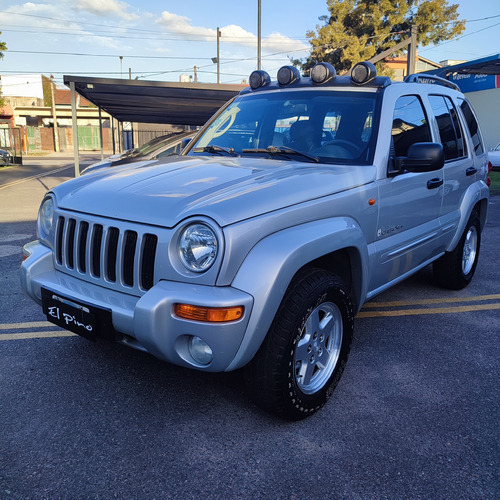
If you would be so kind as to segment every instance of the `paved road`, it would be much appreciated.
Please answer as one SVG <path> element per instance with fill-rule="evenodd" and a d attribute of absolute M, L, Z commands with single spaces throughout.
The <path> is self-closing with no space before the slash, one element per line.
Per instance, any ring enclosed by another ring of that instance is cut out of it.
<path fill-rule="evenodd" d="M 500 246 L 500 198 L 493 198 L 476 276 L 470 287 L 459 292 L 442 291 L 432 285 L 429 268 L 367 304 L 356 320 L 353 349 L 346 371 L 331 401 L 322 411 L 305 421 L 294 423 L 279 421 L 255 408 L 245 396 L 240 374 L 205 374 L 168 365 L 150 356 L 113 344 L 93 344 L 47 324 L 39 308 L 23 295 L 18 284 L 21 245 L 34 238 L 36 211 L 46 189 L 72 175 L 70 162 L 47 160 L 26 165 L 27 172 L 0 170 L 0 499 L 111 498 L 163 498 L 418 499 L 499 499 L 499 476 L 500 270 L 497 253 Z M 19 182 L 31 175 L 43 175 Z"/>

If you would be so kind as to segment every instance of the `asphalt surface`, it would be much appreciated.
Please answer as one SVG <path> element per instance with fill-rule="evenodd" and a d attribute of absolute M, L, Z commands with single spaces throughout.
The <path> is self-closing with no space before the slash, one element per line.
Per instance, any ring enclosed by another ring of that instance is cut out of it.
<path fill-rule="evenodd" d="M 224 499 L 228 498 L 305 499 L 499 499 L 500 268 L 498 261 L 500 242 L 500 197 L 492 198 L 476 276 L 468 288 L 457 293 L 434 287 L 428 268 L 367 304 L 355 322 L 355 339 L 345 373 L 330 402 L 316 415 L 297 423 L 284 422 L 259 411 L 246 397 L 240 373 L 207 374 L 175 367 L 142 353 L 114 344 L 89 342 L 77 336 L 68 336 L 60 329 L 47 325 L 40 308 L 21 293 L 18 274 L 22 245 L 34 238 L 36 211 L 46 189 L 72 176 L 72 163 L 65 159 L 29 160 L 25 166 L 0 169 L 0 499 L 150 499 Z"/>

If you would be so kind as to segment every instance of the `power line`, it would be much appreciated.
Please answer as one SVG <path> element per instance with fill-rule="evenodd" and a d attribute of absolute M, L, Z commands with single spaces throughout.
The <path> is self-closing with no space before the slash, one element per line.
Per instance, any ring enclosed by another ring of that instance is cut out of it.
<path fill-rule="evenodd" d="M 82 56 L 95 57 L 101 57 L 116 58 L 121 56 L 118 54 L 95 54 L 87 53 L 65 52 L 48 51 L 14 50 L 9 49 L 7 53 L 18 53 L 35 54 L 58 55 Z M 135 55 L 123 55 L 124 58 L 156 59 L 193 60 L 209 60 L 212 58 L 206 57 L 191 57 L 169 56 L 157 56 Z"/>
<path fill-rule="evenodd" d="M 13 50 L 9 49 L 7 53 L 20 53 L 31 54 L 61 55 L 78 56 L 115 58 L 120 57 L 120 54 L 98 54 L 86 53 L 68 52 L 46 51 L 18 50 Z M 157 59 L 180 60 L 211 60 L 211 57 L 192 57 L 170 56 L 158 56 L 136 55 L 126 55 L 121 56 L 125 58 L 150 59 Z M 237 62 L 245 59 L 230 59 L 224 62 L 226 63 L 231 62 Z M 254 59 L 254 57 L 248 59 Z"/>
<path fill-rule="evenodd" d="M 198 37 L 204 41 L 212 36 L 212 35 L 191 33 L 190 34 L 167 31 L 150 30 L 138 28 L 116 26 L 105 24 L 92 23 L 78 20 L 74 20 L 29 14 L 25 14 L 6 11 L 0 11 L 0 13 L 11 14 L 22 16 L 46 19 L 53 21 L 66 22 L 70 22 L 79 25 L 86 25 L 106 28 L 106 32 L 100 32 L 109 35 L 109 30 L 112 29 L 157 35 L 179 36 L 180 40 L 197 41 L 192 39 L 185 39 L 186 35 L 193 37 Z M 255 40 L 256 36 L 254 35 L 250 36 L 226 37 L 223 36 L 225 40 Z M 286 37 L 292 40 L 307 40 L 307 38 L 303 36 L 298 37 Z M 55 34 L 63 34 L 68 32 L 49 31 L 45 31 L 42 33 Z M 10 24 L 10 26 L 25 27 L 29 27 L 31 26 L 14 25 Z M 16 30 L 4 29 L 2 31 L 14 31 Z M 72 34 L 80 36 L 82 33 L 73 33 Z M 47 27 L 40 27 L 40 29 L 51 29 Z M 215 30 L 213 30 L 214 32 L 213 36 L 216 37 Z M 141 39 L 137 37 L 129 37 L 132 38 Z"/>
<path fill-rule="evenodd" d="M 432 47 L 427 48 L 420 51 L 421 52 L 432 50 L 436 48 L 441 47 L 450 43 L 455 42 L 463 38 L 473 35 L 491 28 L 500 25 L 500 22 L 477 30 L 471 33 L 469 33 L 456 37 L 451 40 L 445 41 L 438 44 L 436 44 Z"/>
<path fill-rule="evenodd" d="M 184 37 L 178 38 L 172 38 L 161 36 L 154 36 L 150 37 L 140 36 L 130 36 L 111 34 L 108 32 L 101 34 L 81 32 L 52 31 L 24 30 L 8 29 L 3 28 L 1 32 L 26 33 L 43 35 L 47 34 L 86 37 L 91 37 L 120 39 L 143 40 L 168 41 L 183 42 L 202 42 L 204 43 L 213 41 L 208 35 L 200 35 L 199 39 L 188 38 Z M 240 43 L 244 40 L 256 40 L 256 38 L 244 37 L 225 37 L 224 40 L 230 43 Z M 283 45 L 292 43 L 295 41 L 290 39 L 292 41 L 281 40 L 273 41 L 273 44 L 278 44 Z M 188 36 L 195 36 L 197 35 L 191 34 Z M 302 42 L 297 40 L 297 44 Z"/>
<path fill-rule="evenodd" d="M 468 20 L 465 21 L 467 22 L 475 22 L 480 21 L 487 20 L 500 17 L 500 13 L 499 15 L 496 15 L 483 18 Z"/>

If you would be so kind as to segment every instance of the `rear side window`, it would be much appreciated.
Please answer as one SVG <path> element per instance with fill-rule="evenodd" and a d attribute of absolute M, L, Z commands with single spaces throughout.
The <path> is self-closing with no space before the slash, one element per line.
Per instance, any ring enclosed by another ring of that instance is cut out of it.
<path fill-rule="evenodd" d="M 415 143 L 431 141 L 431 136 L 428 121 L 420 99 L 416 95 L 401 96 L 396 102 L 393 118 L 392 133 L 392 147 L 391 156 L 407 156 L 408 147 Z"/>
<path fill-rule="evenodd" d="M 465 155 L 463 135 L 456 110 L 451 100 L 448 96 L 436 95 L 430 95 L 429 100 L 437 121 L 440 137 L 444 152 L 445 160 L 451 160 L 464 157 Z"/>
<path fill-rule="evenodd" d="M 474 151 L 476 155 L 480 155 L 484 153 L 483 144 L 481 136 L 479 130 L 478 124 L 474 114 L 469 104 L 465 99 L 461 100 L 460 107 L 465 118 L 472 140 Z"/>

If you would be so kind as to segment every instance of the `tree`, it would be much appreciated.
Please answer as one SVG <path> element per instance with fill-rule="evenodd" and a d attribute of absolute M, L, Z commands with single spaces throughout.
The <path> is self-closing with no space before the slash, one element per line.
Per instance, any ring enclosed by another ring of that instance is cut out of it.
<path fill-rule="evenodd" d="M 306 60 L 294 60 L 292 63 L 307 71 L 318 61 L 330 62 L 340 74 L 347 71 L 358 62 L 367 60 L 409 37 L 411 26 L 415 24 L 418 28 L 418 43 L 423 46 L 439 43 L 459 35 L 465 28 L 465 20 L 459 20 L 458 5 L 449 5 L 446 0 L 327 0 L 327 5 L 330 15 L 321 16 L 319 20 L 325 23 L 316 27 L 316 32 L 310 31 L 306 33 L 312 48 L 310 55 Z"/>
<path fill-rule="evenodd" d="M 7 47 L 5 42 L 0 42 L 0 59 L 3 59 L 4 55 L 3 52 L 7 50 Z M 0 109 L 4 106 L 5 102 L 4 98 L 1 95 L 1 90 L 0 93 Z M 0 34 L 1 36 L 1 31 Z"/>

